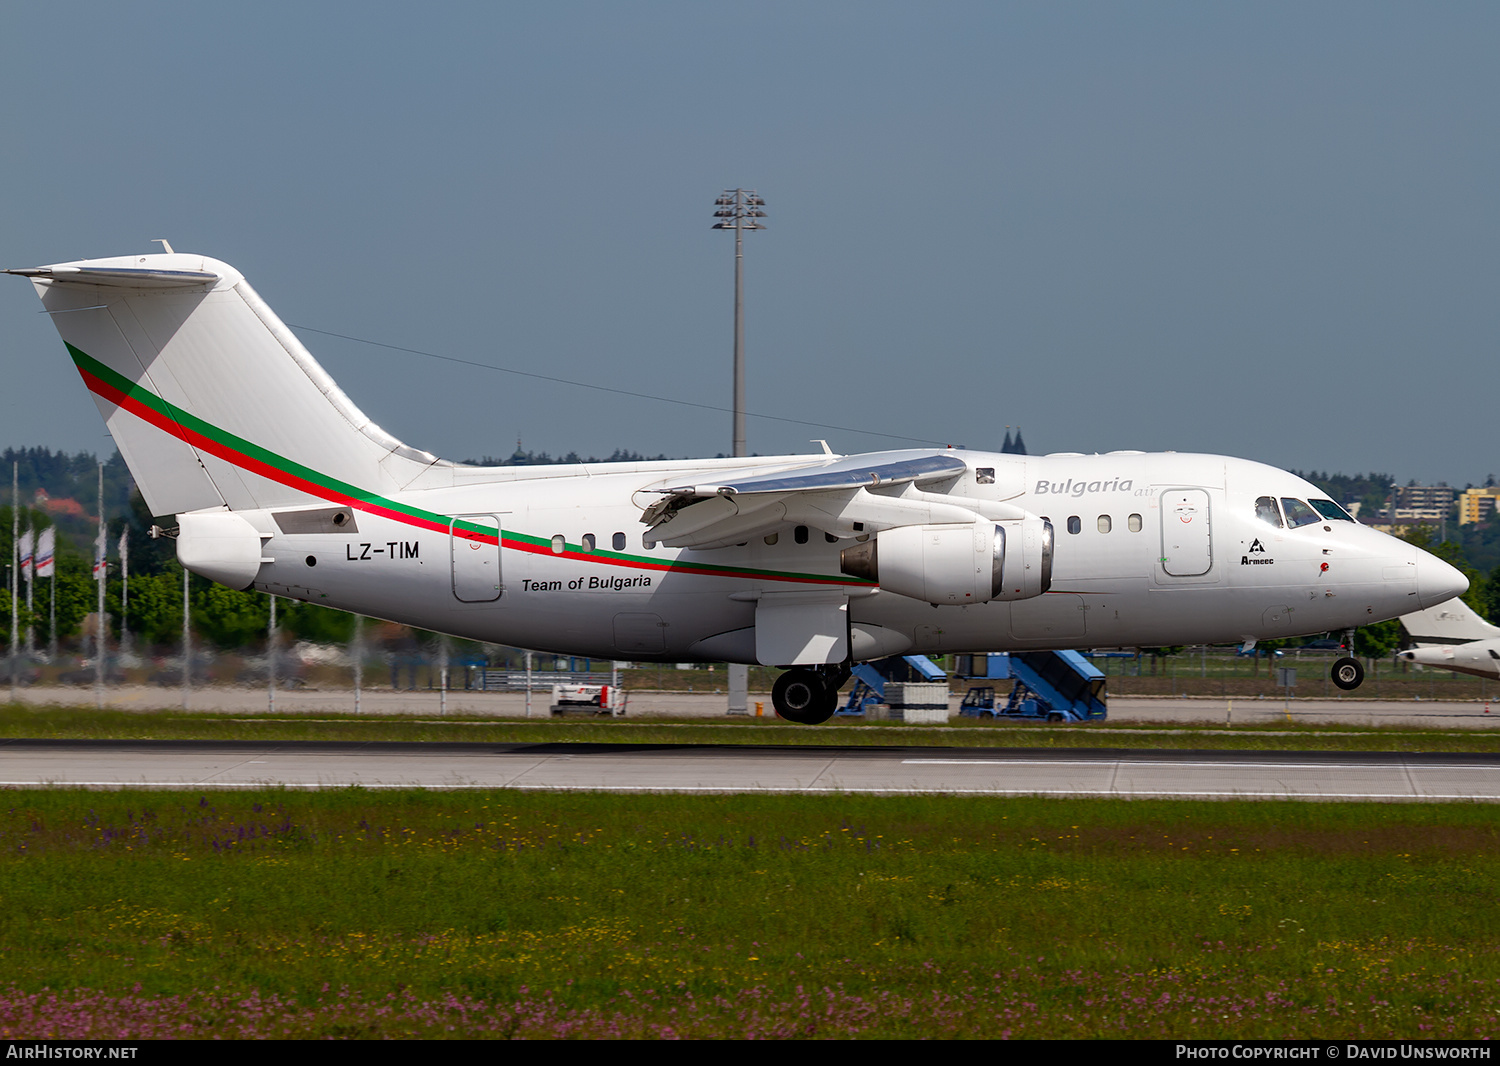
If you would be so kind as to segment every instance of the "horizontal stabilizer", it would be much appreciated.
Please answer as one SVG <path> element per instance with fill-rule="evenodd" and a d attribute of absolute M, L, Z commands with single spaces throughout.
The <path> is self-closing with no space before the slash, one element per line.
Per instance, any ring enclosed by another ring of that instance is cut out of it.
<path fill-rule="evenodd" d="M 122 268 L 98 268 L 71 266 L 54 266 L 4 270 L 9 274 L 46 280 L 54 283 L 131 288 L 136 289 L 173 288 L 210 285 L 219 280 L 219 274 L 198 271 Z"/>

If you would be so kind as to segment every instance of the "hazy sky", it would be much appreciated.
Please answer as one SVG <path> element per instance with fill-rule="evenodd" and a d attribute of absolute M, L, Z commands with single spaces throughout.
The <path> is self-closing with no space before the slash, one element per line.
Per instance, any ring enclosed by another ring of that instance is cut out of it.
<path fill-rule="evenodd" d="M 462 366 L 304 331 L 308 327 L 464 359 L 723 408 L 730 403 L 733 235 L 711 230 L 714 197 L 728 187 L 756 188 L 767 201 L 769 230 L 746 236 L 749 445 L 759 454 L 801 450 L 816 436 L 847 452 L 906 446 L 901 437 L 998 449 L 1008 426 L 1021 426 L 1032 451 L 1136 449 L 1222 452 L 1291 467 L 1465 483 L 1500 470 L 1493 426 L 1500 204 L 1500 6 L 1493 3 L 567 3 L 0 3 L 0 189 L 0 267 L 153 251 L 154 237 L 237 265 L 368 415 L 406 442 L 456 459 L 528 449 L 602 455 L 618 447 L 682 457 L 730 450 L 729 414 Z M 25 280 L 0 277 L 0 444 L 111 451 L 99 417 Z"/>

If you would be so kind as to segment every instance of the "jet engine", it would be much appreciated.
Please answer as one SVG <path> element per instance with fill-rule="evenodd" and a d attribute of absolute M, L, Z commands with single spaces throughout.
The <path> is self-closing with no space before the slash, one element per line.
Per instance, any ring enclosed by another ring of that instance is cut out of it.
<path fill-rule="evenodd" d="M 1038 516 L 999 523 L 983 520 L 972 523 L 901 526 L 880 531 L 870 540 L 841 552 L 841 573 L 877 581 L 883 590 L 934 604 L 965 604 L 1024 599 L 1040 595 L 1050 588 L 1053 533 L 1051 524 Z"/>

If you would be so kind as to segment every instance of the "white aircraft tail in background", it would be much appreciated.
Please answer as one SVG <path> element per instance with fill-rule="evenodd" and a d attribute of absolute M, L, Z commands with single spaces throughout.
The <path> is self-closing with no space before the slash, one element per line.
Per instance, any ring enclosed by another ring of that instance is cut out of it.
<path fill-rule="evenodd" d="M 1449 645 L 1479 640 L 1500 638 L 1500 628 L 1487 622 L 1461 599 L 1457 598 L 1433 607 L 1402 616 L 1399 620 L 1413 643 L 1419 646 L 1430 645 Z"/>
<path fill-rule="evenodd" d="M 1437 606 L 1402 616 L 1400 621 L 1415 647 L 1399 652 L 1398 659 L 1411 663 L 1437 667 L 1482 677 L 1500 678 L 1500 628 L 1488 623 L 1460 599 L 1456 598 Z"/>

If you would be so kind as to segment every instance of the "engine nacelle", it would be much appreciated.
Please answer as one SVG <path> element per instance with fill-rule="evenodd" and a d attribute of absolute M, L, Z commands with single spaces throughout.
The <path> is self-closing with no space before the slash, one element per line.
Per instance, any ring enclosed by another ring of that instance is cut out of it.
<path fill-rule="evenodd" d="M 882 589 L 933 604 L 966 604 L 1030 598 L 1046 592 L 1051 583 L 1052 526 L 1041 518 L 1029 518 L 999 523 L 983 520 L 974 523 L 903 526 L 880 531 L 872 540 L 845 550 L 840 556 L 843 574 L 877 581 Z"/>
<path fill-rule="evenodd" d="M 1051 522 L 1039 517 L 1029 517 L 1024 519 L 1002 522 L 999 527 L 1006 531 L 1005 544 L 1005 562 L 1001 589 L 993 598 L 999 600 L 1020 600 L 1042 595 L 1051 589 L 1052 577 L 1054 536 Z"/>

